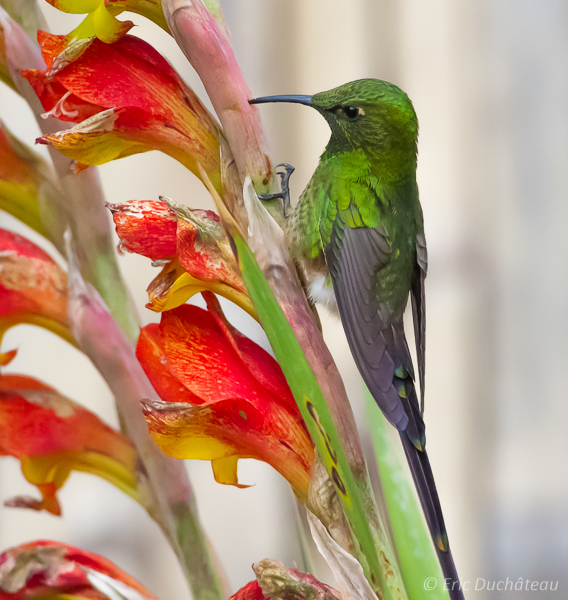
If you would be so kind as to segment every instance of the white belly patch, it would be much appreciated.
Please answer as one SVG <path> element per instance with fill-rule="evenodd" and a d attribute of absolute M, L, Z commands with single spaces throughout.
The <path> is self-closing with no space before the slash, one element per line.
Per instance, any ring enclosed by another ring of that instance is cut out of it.
<path fill-rule="evenodd" d="M 328 278 L 324 275 L 320 273 L 310 276 L 309 287 L 309 294 L 312 301 L 322 305 L 332 312 L 337 313 L 338 311 L 336 300 L 332 285 Z"/>

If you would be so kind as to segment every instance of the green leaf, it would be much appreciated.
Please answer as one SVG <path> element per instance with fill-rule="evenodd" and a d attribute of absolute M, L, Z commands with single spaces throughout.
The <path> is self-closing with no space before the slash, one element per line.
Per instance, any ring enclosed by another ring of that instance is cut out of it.
<path fill-rule="evenodd" d="M 421 509 L 408 477 L 403 468 L 390 438 L 391 426 L 381 412 L 369 391 L 365 390 L 366 413 L 375 451 L 382 488 L 384 495 L 404 584 L 409 600 L 419 600 L 427 596 L 429 600 L 448 600 L 449 596 L 443 585 L 444 579 Z M 429 582 L 436 580 L 435 588 L 430 590 Z"/>

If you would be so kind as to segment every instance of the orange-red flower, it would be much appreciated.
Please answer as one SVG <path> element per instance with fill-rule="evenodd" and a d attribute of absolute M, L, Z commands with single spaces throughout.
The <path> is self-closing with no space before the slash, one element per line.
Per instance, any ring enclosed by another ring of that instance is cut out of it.
<path fill-rule="evenodd" d="M 247 292 L 225 232 L 216 214 L 208 210 L 193 210 L 170 202 L 144 201 L 131 201 L 121 204 L 109 205 L 121 243 L 121 249 L 146 256 L 164 268 L 148 288 L 150 302 L 147 307 L 158 312 L 172 309 L 184 303 L 194 294 L 208 290 L 230 299 L 256 319 L 256 314 Z"/>
<path fill-rule="evenodd" d="M 51 145 L 77 162 L 76 172 L 92 165 L 99 165 L 115 159 L 150 150 L 160 150 L 178 160 L 198 176 L 200 164 L 217 189 L 220 189 L 219 144 L 220 129 L 214 119 L 167 61 L 147 43 L 129 34 L 109 45 L 96 39 L 64 60 L 56 60 L 67 44 L 66 37 L 39 32 L 38 37 L 47 67 L 46 71 L 30 70 L 21 72 L 33 87 L 48 115 L 78 124 L 72 128 L 39 138 L 38 142 Z"/>
<path fill-rule="evenodd" d="M 56 515 L 62 514 L 56 494 L 65 482 L 71 471 L 84 471 L 104 478 L 134 498 L 138 498 L 136 478 L 137 455 L 131 442 L 121 434 L 104 423 L 94 414 L 60 394 L 42 382 L 26 376 L 6 374 L 0 377 L 0 455 L 10 455 L 20 460 L 22 471 L 27 480 L 38 488 L 42 496 L 41 500 L 21 496 L 8 501 L 8 505 L 47 511 Z"/>
<path fill-rule="evenodd" d="M 67 276 L 48 254 L 22 236 L 0 228 L 0 342 L 6 330 L 15 325 L 22 323 L 34 324 L 48 329 L 59 335 L 71 343 L 74 343 L 68 324 L 67 313 Z"/>
<path fill-rule="evenodd" d="M 155 600 L 154 596 L 135 579 L 117 567 L 107 559 L 93 553 L 59 542 L 39 540 L 8 549 L 0 555 L 0 599 L 5 600 L 22 600 L 34 598 L 53 598 L 101 600 L 112 598 L 148 599 Z"/>
<path fill-rule="evenodd" d="M 310 473 L 314 458 L 313 447 L 299 411 L 279 365 L 266 351 L 231 327 L 225 320 L 212 294 L 207 293 L 210 311 L 186 304 L 162 314 L 161 323 L 148 325 L 142 329 L 137 348 L 137 357 L 157 392 L 165 402 L 145 401 L 144 410 L 152 438 L 165 453 L 173 457 L 211 460 L 216 481 L 238 486 L 237 463 L 239 458 L 253 458 L 267 462 L 287 479 L 299 498 L 306 500 Z"/>

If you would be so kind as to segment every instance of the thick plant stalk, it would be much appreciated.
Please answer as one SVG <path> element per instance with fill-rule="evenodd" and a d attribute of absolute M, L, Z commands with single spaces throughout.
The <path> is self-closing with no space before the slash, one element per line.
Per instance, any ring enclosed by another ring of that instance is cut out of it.
<path fill-rule="evenodd" d="M 227 37 L 207 10 L 201 0 L 163 0 L 162 4 L 168 25 L 181 48 L 201 78 L 220 120 L 230 148 L 223 148 L 226 173 L 224 198 L 241 231 L 247 231 L 249 226 L 243 206 L 242 189 L 235 181 L 235 174 L 230 165 L 232 155 L 242 184 L 249 173 L 257 193 L 274 190 L 272 168 L 257 109 L 247 103 L 251 95 L 237 63 Z M 337 429 L 345 445 L 349 461 L 355 476 L 364 487 L 368 487 L 368 475 L 353 414 L 340 376 L 316 323 L 284 244 L 263 249 L 259 245 L 252 250 L 258 251 L 257 259 L 311 366 L 333 414 Z"/>
<path fill-rule="evenodd" d="M 72 250 L 69 254 L 69 310 L 72 332 L 80 348 L 90 359 L 108 383 L 115 397 L 125 432 L 134 443 L 142 462 L 138 482 L 140 501 L 150 515 L 160 526 L 181 563 L 189 583 L 194 600 L 221 600 L 224 596 L 221 582 L 204 534 L 200 525 L 193 493 L 183 462 L 165 456 L 150 439 L 145 420 L 140 409 L 140 399 L 158 397 L 138 361 L 131 345 L 106 309 L 99 295 L 93 287 L 82 279 Z"/>
<path fill-rule="evenodd" d="M 50 146 L 49 152 L 59 180 L 60 196 L 57 206 L 50 206 L 50 210 L 57 212 L 57 219 L 51 219 L 47 226 L 55 224 L 55 230 L 50 231 L 55 247 L 61 247 L 62 232 L 66 227 L 70 228 L 77 243 L 77 253 L 82 275 L 94 286 L 104 299 L 114 317 L 131 340 L 135 340 L 138 334 L 138 321 L 135 308 L 120 274 L 111 235 L 110 221 L 96 170 L 92 168 L 77 175 L 73 174 L 71 161 Z M 0 25 L 4 30 L 7 60 L 10 74 L 18 92 L 29 104 L 43 134 L 53 133 L 68 128 L 71 124 L 52 118 L 44 119 L 40 116 L 44 111 L 35 93 L 27 81 L 19 75 L 23 69 L 46 69 L 37 45 L 4 10 L 0 7 Z"/>
<path fill-rule="evenodd" d="M 274 191 L 274 178 L 266 144 L 256 108 L 247 104 L 251 95 L 240 70 L 226 34 L 218 25 L 201 0 L 163 0 L 162 5 L 169 28 L 186 56 L 199 74 L 221 122 L 228 144 L 222 144 L 222 178 L 224 186 L 224 201 L 256 256 L 257 261 L 292 329 L 325 397 L 349 465 L 359 489 L 367 519 L 374 531 L 376 544 L 386 558 L 385 571 L 392 573 L 398 571 L 383 527 L 379 517 L 353 415 L 342 381 L 317 325 L 285 245 L 274 243 L 274 232 L 250 230 L 254 220 L 244 207 L 242 184 L 249 174 L 257 192 Z M 333 514 L 334 495 L 331 491 L 318 500 L 329 503 L 329 517 Z M 345 548 L 353 551 L 340 536 Z M 318 486 L 317 494 L 326 486 Z"/>

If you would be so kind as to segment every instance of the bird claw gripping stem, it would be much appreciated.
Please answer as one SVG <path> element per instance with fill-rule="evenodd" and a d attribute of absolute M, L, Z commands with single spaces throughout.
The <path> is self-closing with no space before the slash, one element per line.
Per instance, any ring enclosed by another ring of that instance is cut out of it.
<path fill-rule="evenodd" d="M 276 166 L 276 169 L 283 167 L 285 171 L 276 171 L 277 175 L 280 177 L 281 191 L 274 194 L 262 194 L 257 197 L 264 201 L 268 201 L 278 199 L 282 199 L 283 203 L 283 215 L 285 219 L 288 216 L 290 207 L 290 201 L 289 180 L 295 169 L 292 165 L 285 163 L 281 163 Z"/>

